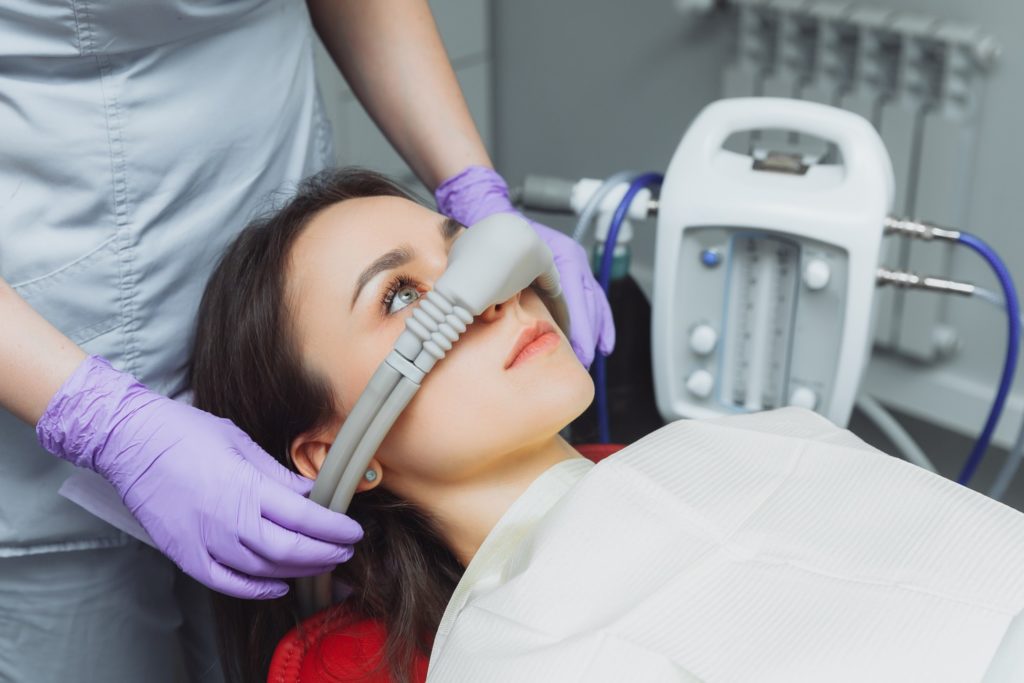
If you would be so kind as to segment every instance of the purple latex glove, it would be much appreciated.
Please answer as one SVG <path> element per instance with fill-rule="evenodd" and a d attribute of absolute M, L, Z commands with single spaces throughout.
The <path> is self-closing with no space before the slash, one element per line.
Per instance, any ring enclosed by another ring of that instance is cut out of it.
<path fill-rule="evenodd" d="M 36 429 L 40 443 L 51 453 L 102 475 L 117 489 L 126 505 L 162 551 L 191 576 L 216 591 L 252 600 L 283 596 L 289 588 L 280 578 L 322 574 L 352 557 L 352 545 L 362 538 L 362 528 L 354 521 L 305 499 L 313 483 L 285 469 L 230 421 L 156 394 L 127 374 L 115 370 L 103 359 L 92 355 L 81 364 L 51 400 Z"/>
<path fill-rule="evenodd" d="M 615 342 L 615 329 L 608 300 L 592 273 L 585 250 L 569 236 L 528 219 L 529 223 L 550 248 L 561 279 L 561 284 L 568 306 L 571 328 L 570 341 L 578 358 L 588 369 L 594 359 L 595 347 L 605 356 L 612 352 Z M 507 184 L 497 172 L 487 167 L 471 166 L 444 182 L 436 189 L 435 196 L 440 212 L 468 226 L 496 213 L 507 212 L 519 214 L 510 201 Z"/>

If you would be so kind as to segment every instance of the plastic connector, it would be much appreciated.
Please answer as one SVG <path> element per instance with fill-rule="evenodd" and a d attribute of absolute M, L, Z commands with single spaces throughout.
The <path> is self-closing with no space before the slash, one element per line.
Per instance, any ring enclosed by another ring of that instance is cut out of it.
<path fill-rule="evenodd" d="M 643 187 L 630 202 L 625 218 L 629 220 L 643 220 L 657 213 L 657 204 L 650 189 Z M 579 214 L 602 185 L 602 181 L 586 178 L 576 182 L 573 193 L 572 204 L 575 212 Z M 602 199 L 598 208 L 598 213 L 612 214 L 618 208 L 630 186 L 629 182 L 624 181 L 609 190 Z"/>
<path fill-rule="evenodd" d="M 600 189 L 604 181 L 596 179 L 586 178 L 575 181 L 552 177 L 535 175 L 527 175 L 517 198 L 522 208 L 557 213 L 570 213 L 580 215 L 590 200 Z M 630 204 L 627 219 L 641 220 L 657 214 L 658 203 L 650 191 L 645 189 L 638 194 Z M 629 183 L 625 181 L 610 189 L 601 200 L 598 211 L 612 213 L 625 195 Z"/>
<path fill-rule="evenodd" d="M 526 175 L 519 200 L 525 208 L 556 213 L 576 213 L 572 203 L 573 193 L 577 182 L 559 178 L 536 175 Z"/>

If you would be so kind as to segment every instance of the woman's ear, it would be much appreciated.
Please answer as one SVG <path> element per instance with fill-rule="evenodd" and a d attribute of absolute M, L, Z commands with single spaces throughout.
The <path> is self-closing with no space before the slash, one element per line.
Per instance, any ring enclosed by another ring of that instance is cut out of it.
<path fill-rule="evenodd" d="M 310 479 L 316 479 L 332 443 L 325 441 L 322 434 L 304 434 L 295 438 L 290 445 L 289 452 L 291 460 L 299 474 Z"/>
<path fill-rule="evenodd" d="M 300 435 L 293 440 L 289 450 L 291 459 L 299 473 L 309 479 L 315 479 L 322 467 L 332 443 L 328 440 L 327 434 L 336 435 L 337 429 L 329 432 L 325 431 Z M 356 493 L 371 490 L 381 483 L 383 472 L 382 467 L 377 459 L 373 458 L 360 479 L 356 489 Z"/>

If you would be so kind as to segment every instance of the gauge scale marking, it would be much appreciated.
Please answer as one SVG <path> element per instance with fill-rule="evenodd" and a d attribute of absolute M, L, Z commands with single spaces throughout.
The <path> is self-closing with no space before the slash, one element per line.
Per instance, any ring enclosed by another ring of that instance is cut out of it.
<path fill-rule="evenodd" d="M 725 304 L 726 342 L 721 359 L 719 400 L 726 406 L 747 411 L 771 409 L 786 405 L 793 324 L 799 290 L 799 246 L 792 241 L 769 236 L 745 234 L 734 236 L 730 245 L 728 286 Z"/>

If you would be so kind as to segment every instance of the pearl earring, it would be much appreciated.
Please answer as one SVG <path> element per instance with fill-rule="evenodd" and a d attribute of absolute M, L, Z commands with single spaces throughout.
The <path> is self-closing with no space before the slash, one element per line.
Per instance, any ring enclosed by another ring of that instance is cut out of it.
<path fill-rule="evenodd" d="M 364 477 L 366 481 L 371 482 L 375 481 L 377 478 L 377 474 L 375 470 L 370 469 L 365 472 Z"/>

